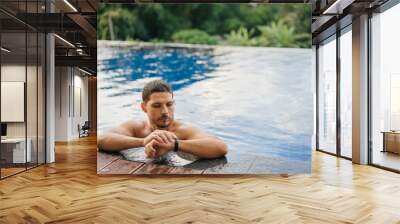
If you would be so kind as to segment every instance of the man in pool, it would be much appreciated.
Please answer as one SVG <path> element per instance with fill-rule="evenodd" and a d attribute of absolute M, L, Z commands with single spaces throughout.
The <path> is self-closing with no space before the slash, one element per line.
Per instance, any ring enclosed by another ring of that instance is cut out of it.
<path fill-rule="evenodd" d="M 147 115 L 147 121 L 128 121 L 102 135 L 98 139 L 98 147 L 105 151 L 118 151 L 130 148 L 144 147 L 145 153 L 147 157 L 152 158 L 160 157 L 170 151 L 180 151 L 192 154 L 202 158 L 217 158 L 226 155 L 228 149 L 226 144 L 221 140 L 214 136 L 206 134 L 197 128 L 185 124 L 179 121 L 174 120 L 174 114 L 175 104 L 172 90 L 169 84 L 161 80 L 155 80 L 146 84 L 142 92 L 142 99 L 141 108 Z"/>

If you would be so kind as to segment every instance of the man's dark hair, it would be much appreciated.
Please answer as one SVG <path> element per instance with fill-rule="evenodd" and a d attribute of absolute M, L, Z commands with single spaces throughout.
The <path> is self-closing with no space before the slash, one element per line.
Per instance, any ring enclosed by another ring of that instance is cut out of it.
<path fill-rule="evenodd" d="M 147 102 L 150 98 L 151 94 L 157 92 L 168 92 L 172 94 L 173 94 L 171 86 L 166 82 L 162 80 L 155 80 L 151 81 L 144 86 L 142 93 L 142 98 L 143 102 Z"/>

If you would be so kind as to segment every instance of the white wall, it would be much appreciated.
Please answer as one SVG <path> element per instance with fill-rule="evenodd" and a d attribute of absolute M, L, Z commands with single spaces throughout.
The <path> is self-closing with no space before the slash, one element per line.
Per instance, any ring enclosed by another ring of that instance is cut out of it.
<path fill-rule="evenodd" d="M 81 72 L 75 69 L 74 72 L 75 73 L 74 78 L 74 96 L 72 96 L 74 99 L 74 108 L 72 108 L 73 113 L 72 126 L 71 135 L 76 136 L 78 136 L 78 130 L 77 128 L 78 124 L 83 125 L 85 121 L 88 121 L 88 78 L 83 76 Z"/>
<path fill-rule="evenodd" d="M 26 75 L 25 68 L 26 70 L 25 65 L 11 64 L 7 65 L 2 65 L 1 68 L 1 81 L 18 81 L 25 82 L 25 73 Z M 10 137 L 25 137 L 25 123 L 23 122 L 9 122 L 11 123 L 7 123 L 7 136 Z M 6 110 L 6 108 L 1 108 L 2 110 Z"/>
<path fill-rule="evenodd" d="M 36 86 L 36 80 L 31 80 L 30 75 L 34 73 L 36 75 L 36 67 L 32 66 L 25 67 L 25 65 L 13 64 L 3 64 L 1 67 L 1 81 L 4 82 L 16 81 L 19 82 L 26 82 L 25 78 L 26 74 L 26 68 L 28 72 L 29 86 Z M 33 120 L 36 125 L 37 114 L 32 112 L 33 110 L 36 111 L 36 88 L 27 88 L 27 104 L 31 107 L 27 114 L 28 118 L 28 122 L 32 122 Z M 25 122 L 7 122 L 7 135 L 10 137 L 25 137 Z M 29 124 L 28 129 L 33 126 L 33 124 Z M 2 108 L 2 110 L 6 110 L 9 108 Z M 36 131 L 36 126 L 34 128 Z M 29 138 L 29 132 L 28 135 Z"/>
<path fill-rule="evenodd" d="M 45 123 L 44 118 L 44 94 L 45 90 L 43 88 L 44 85 L 43 80 L 44 76 L 41 65 L 39 67 L 28 65 L 26 68 L 25 64 L 2 64 L 1 69 L 1 82 L 22 82 L 26 83 L 26 108 L 24 103 L 20 109 L 23 115 L 26 111 L 27 118 L 26 122 L 24 119 L 20 122 L 7 122 L 7 137 L 12 138 L 24 138 L 25 134 L 32 144 L 29 146 L 32 150 L 32 161 L 35 162 L 38 157 L 39 163 L 44 163 L 44 153 L 45 148 L 44 135 L 45 134 L 44 127 Z M 2 106 L 2 112 L 15 113 L 17 111 L 6 111 L 9 110 L 13 110 L 13 108 Z M 7 95 L 2 95 L 2 98 L 8 98 Z M 22 95 L 24 94 L 24 90 L 20 90 Z M 2 89 L 2 93 L 5 94 L 4 89 Z M 37 157 L 36 153 L 40 154 Z"/>
<path fill-rule="evenodd" d="M 78 124 L 83 125 L 88 119 L 88 78 L 84 76 L 84 73 L 80 72 L 78 69 L 70 67 L 56 67 L 56 76 L 55 107 L 55 122 L 56 124 L 55 141 L 67 141 L 79 138 L 78 128 Z"/>
<path fill-rule="evenodd" d="M 66 67 L 56 67 L 55 70 L 55 141 L 68 141 L 68 115 L 69 117 L 68 110 L 68 99 L 69 101 L 68 90 L 70 81 L 69 73 L 69 69 Z"/>

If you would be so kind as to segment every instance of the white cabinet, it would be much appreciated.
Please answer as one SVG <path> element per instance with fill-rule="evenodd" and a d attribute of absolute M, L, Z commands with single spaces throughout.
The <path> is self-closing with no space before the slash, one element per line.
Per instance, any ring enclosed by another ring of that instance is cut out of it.
<path fill-rule="evenodd" d="M 3 139 L 1 140 L 2 148 L 4 147 L 7 149 L 3 151 L 8 151 L 10 152 L 9 157 L 11 160 L 11 153 L 12 155 L 12 163 L 20 163 L 31 162 L 32 158 L 31 147 L 32 149 L 32 142 L 30 138 L 28 138 L 26 142 L 27 144 L 26 152 L 25 149 L 25 138 L 6 138 L 8 139 Z"/>

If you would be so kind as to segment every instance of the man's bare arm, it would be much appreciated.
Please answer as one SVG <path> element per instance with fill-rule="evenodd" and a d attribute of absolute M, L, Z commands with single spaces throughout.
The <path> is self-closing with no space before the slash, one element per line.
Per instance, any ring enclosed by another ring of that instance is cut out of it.
<path fill-rule="evenodd" d="M 118 151 L 130 148 L 144 147 L 144 138 L 135 137 L 135 130 L 140 129 L 140 124 L 133 122 L 126 122 L 118 127 L 113 129 L 106 133 L 99 136 L 98 139 L 98 148 L 107 151 Z"/>
<path fill-rule="evenodd" d="M 221 157 L 226 155 L 228 151 L 227 145 L 221 140 L 214 136 L 208 135 L 202 132 L 196 128 L 190 127 L 184 129 L 187 134 L 187 138 L 184 140 L 179 140 L 179 150 L 196 155 L 202 158 L 208 158 L 208 159 Z"/>

